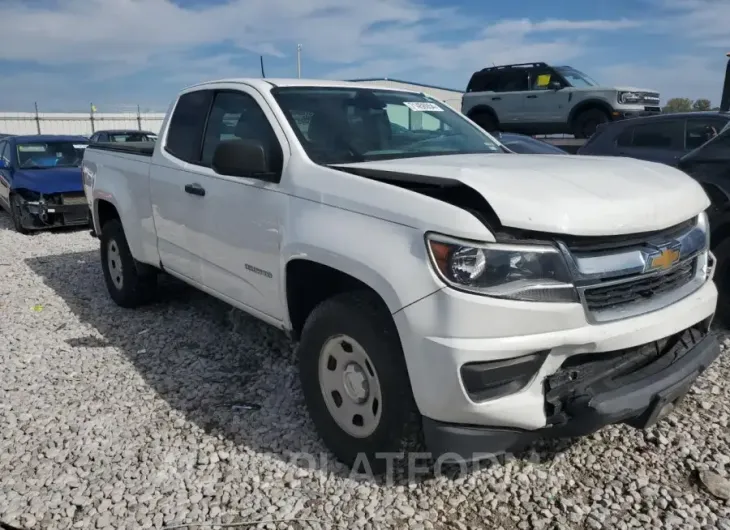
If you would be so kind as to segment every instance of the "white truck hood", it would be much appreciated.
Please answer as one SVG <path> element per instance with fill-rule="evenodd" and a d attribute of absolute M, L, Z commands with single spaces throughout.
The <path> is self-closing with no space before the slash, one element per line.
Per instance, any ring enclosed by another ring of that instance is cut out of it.
<path fill-rule="evenodd" d="M 664 229 L 692 218 L 708 207 L 710 203 L 702 187 L 694 180 L 679 170 L 668 166 L 629 158 L 555 155 L 471 154 L 413 158 L 346 164 L 340 166 L 404 173 L 457 180 L 479 192 L 491 206 L 504 226 L 553 233 L 576 235 L 620 235 Z"/>

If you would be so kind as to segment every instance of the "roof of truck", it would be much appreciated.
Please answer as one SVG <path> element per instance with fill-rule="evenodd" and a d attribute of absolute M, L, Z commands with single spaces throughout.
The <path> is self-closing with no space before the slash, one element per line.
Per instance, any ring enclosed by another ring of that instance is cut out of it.
<path fill-rule="evenodd" d="M 373 88 L 372 86 L 362 83 L 333 80 L 288 78 L 231 78 L 225 79 L 213 80 L 193 85 L 187 88 L 199 87 L 211 84 L 226 83 L 237 83 L 246 84 L 264 90 L 274 87 L 294 87 L 298 86 L 317 87 L 346 88 L 362 87 Z M 415 91 L 396 88 L 384 87 L 385 90 L 392 90 L 408 92 L 415 92 Z"/>

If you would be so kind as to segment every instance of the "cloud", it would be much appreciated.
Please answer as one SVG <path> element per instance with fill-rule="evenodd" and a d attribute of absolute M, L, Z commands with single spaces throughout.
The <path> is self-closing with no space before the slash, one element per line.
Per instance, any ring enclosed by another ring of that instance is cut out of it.
<path fill-rule="evenodd" d="M 730 34 L 730 2 L 726 0 L 652 0 L 653 5 L 663 13 L 663 17 L 656 21 L 655 30 L 669 34 L 701 46 L 726 48 L 730 52 L 730 42 L 728 38 Z"/>
<path fill-rule="evenodd" d="M 89 106 L 83 101 L 128 101 L 133 98 L 162 108 L 177 89 L 201 80 L 259 75 L 258 54 L 265 55 L 267 75 L 294 74 L 296 45 L 303 45 L 303 72 L 304 76 L 339 78 L 394 76 L 458 88 L 464 87 L 472 72 L 487 65 L 538 60 L 563 63 L 584 57 L 589 64 L 597 35 L 631 31 L 666 31 L 688 12 L 698 24 L 707 17 L 709 0 L 646 0 L 666 14 L 646 22 L 636 18 L 599 19 L 490 19 L 459 8 L 452 2 L 441 8 L 428 7 L 421 0 L 220 0 L 210 3 L 174 0 L 2 0 L 3 41 L 13 46 L 0 46 L 0 61 L 6 74 L 0 84 L 4 105 L 22 105 L 25 109 L 37 98 L 46 105 L 64 100 L 75 106 Z M 634 85 L 645 79 L 650 86 L 660 82 L 669 85 L 670 63 L 662 67 L 625 64 L 602 68 L 611 83 L 614 75 L 638 77 L 627 81 Z M 709 72 L 698 70 L 697 75 L 712 77 Z M 708 35 L 722 36 L 714 29 Z M 682 80 L 689 89 L 691 81 Z M 16 77 L 6 72 L 20 72 Z"/>

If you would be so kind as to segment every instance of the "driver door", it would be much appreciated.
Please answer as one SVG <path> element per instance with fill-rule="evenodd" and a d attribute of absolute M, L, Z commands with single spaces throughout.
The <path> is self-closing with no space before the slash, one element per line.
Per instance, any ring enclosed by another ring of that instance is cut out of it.
<path fill-rule="evenodd" d="M 525 94 L 524 112 L 525 120 L 532 124 L 539 124 L 550 125 L 563 123 L 567 121 L 567 110 L 569 93 L 563 80 L 551 69 L 537 68 L 530 71 L 529 82 L 529 89 Z M 553 82 L 559 82 L 562 89 L 558 90 L 550 87 Z"/>

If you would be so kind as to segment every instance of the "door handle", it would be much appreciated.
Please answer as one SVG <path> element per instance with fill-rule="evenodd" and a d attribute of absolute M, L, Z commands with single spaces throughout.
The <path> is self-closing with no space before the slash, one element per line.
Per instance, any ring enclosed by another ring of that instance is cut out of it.
<path fill-rule="evenodd" d="M 529 95 L 525 97 L 527 97 L 527 99 L 534 99 L 538 97 L 537 95 Z"/>
<path fill-rule="evenodd" d="M 491 99 L 494 101 L 500 100 L 503 98 L 499 97 L 492 97 Z"/>
<path fill-rule="evenodd" d="M 185 192 L 194 195 L 201 196 L 205 196 L 205 189 L 201 185 L 197 183 L 191 184 L 186 184 L 184 188 Z"/>

